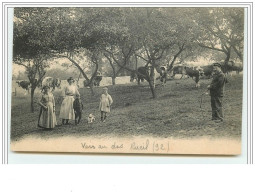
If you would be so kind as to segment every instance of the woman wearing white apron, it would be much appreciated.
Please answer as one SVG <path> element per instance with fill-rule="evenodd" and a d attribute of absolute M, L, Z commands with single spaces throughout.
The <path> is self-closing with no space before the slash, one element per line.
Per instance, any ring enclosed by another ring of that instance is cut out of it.
<path fill-rule="evenodd" d="M 67 79 L 68 83 L 68 84 L 63 90 L 63 95 L 64 99 L 61 105 L 59 118 L 63 119 L 62 120 L 62 124 L 64 125 L 65 123 L 66 125 L 69 124 L 69 120 L 75 120 L 75 115 L 73 107 L 73 104 L 75 95 L 79 94 L 79 92 L 75 84 L 74 83 L 74 79 L 71 77 Z"/>

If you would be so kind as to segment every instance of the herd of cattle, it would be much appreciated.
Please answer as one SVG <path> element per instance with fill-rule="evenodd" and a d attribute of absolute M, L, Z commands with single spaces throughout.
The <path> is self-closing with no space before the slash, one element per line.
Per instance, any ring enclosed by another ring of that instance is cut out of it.
<path fill-rule="evenodd" d="M 210 78 L 212 75 L 213 69 L 213 65 L 208 65 L 204 66 L 174 66 L 171 71 L 167 72 L 167 77 L 169 80 L 174 79 L 176 74 L 177 74 L 181 75 L 181 79 L 186 76 L 191 78 L 195 81 L 196 85 L 194 86 L 199 87 L 199 82 L 202 77 L 206 78 Z M 161 67 L 161 68 L 152 70 L 153 69 L 150 66 L 146 67 L 139 67 L 136 72 L 132 72 L 130 78 L 130 82 L 132 82 L 136 79 L 139 85 L 141 81 L 148 80 L 149 79 L 153 81 L 155 88 L 155 80 L 156 80 L 162 76 L 162 72 L 161 74 L 162 69 L 163 68 L 163 70 L 167 70 L 167 67 Z M 243 69 L 239 66 L 235 66 L 233 62 L 228 63 L 230 64 L 222 65 L 222 69 L 223 73 L 228 74 L 232 74 L 232 72 L 236 72 L 238 75 Z"/>
<path fill-rule="evenodd" d="M 190 77 L 195 81 L 196 85 L 196 87 L 199 87 L 199 82 L 201 77 L 205 77 L 210 78 L 211 74 L 212 76 L 213 67 L 212 65 L 208 65 L 206 66 L 197 67 L 183 66 L 174 66 L 171 71 L 167 72 L 167 78 L 170 79 L 174 79 L 176 74 L 182 75 L 181 76 L 181 78 L 186 77 Z M 130 78 L 130 82 L 134 82 L 136 79 L 139 85 L 141 81 L 148 80 L 146 81 L 153 79 L 153 83 L 155 88 L 155 82 L 161 75 L 162 67 L 158 69 L 152 69 L 151 65 L 146 67 L 139 67 L 136 72 L 132 72 Z M 47 85 L 48 86 L 52 88 L 54 91 L 56 87 L 61 89 L 61 80 L 57 78 L 47 77 L 45 77 L 41 83 L 40 82 L 39 87 Z M 226 74 L 230 73 L 234 71 L 238 74 L 242 71 L 242 67 L 236 66 L 233 64 L 230 64 L 222 66 L 222 71 Z M 100 86 L 100 83 L 102 79 L 102 74 L 98 71 L 92 82 L 93 86 Z M 28 81 L 17 81 L 18 86 L 24 89 L 29 92 L 29 88 L 31 87 L 31 83 Z M 88 87 L 90 85 L 89 84 L 85 79 L 83 83 L 84 87 Z M 165 70 L 168 68 L 164 67 L 163 69 Z M 77 85 L 79 88 L 78 82 L 77 80 Z"/>
<path fill-rule="evenodd" d="M 54 91 L 56 87 L 61 88 L 60 86 L 61 84 L 61 80 L 57 78 L 47 77 L 45 77 L 42 82 L 37 85 L 39 87 L 46 86 L 46 85 L 53 89 Z M 31 83 L 28 81 L 17 81 L 15 82 L 19 85 L 18 86 L 24 89 L 29 93 L 29 88 L 31 87 Z M 37 82 L 37 80 L 34 81 Z"/>

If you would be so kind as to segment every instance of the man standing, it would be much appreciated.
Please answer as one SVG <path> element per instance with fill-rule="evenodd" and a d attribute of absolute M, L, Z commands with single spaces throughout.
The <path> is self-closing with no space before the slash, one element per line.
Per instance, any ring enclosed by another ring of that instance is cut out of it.
<path fill-rule="evenodd" d="M 226 79 L 221 69 L 221 65 L 218 63 L 214 63 L 213 66 L 213 79 L 211 83 L 208 87 L 208 88 L 210 91 L 211 100 L 212 114 L 212 120 L 216 121 L 214 122 L 219 122 L 223 121 L 223 114 L 222 103 L 224 91 L 224 87 L 227 80 Z"/>

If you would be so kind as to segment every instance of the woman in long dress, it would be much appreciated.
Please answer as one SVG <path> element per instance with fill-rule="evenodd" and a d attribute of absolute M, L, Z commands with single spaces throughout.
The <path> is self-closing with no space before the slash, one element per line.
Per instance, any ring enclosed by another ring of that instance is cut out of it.
<path fill-rule="evenodd" d="M 74 98 L 77 94 L 80 95 L 78 90 L 76 86 L 75 84 L 74 86 L 74 80 L 71 76 L 68 80 L 67 78 L 68 84 L 63 90 L 63 94 L 61 95 L 65 98 L 64 99 L 61 105 L 59 118 L 63 119 L 62 120 L 62 124 L 64 125 L 65 123 L 66 125 L 69 124 L 69 120 L 75 120 L 75 115 L 73 107 Z"/>
<path fill-rule="evenodd" d="M 43 94 L 40 102 L 38 103 L 41 105 L 41 109 L 38 122 L 38 126 L 43 128 L 50 129 L 54 128 L 56 126 L 57 122 L 56 123 L 55 106 L 55 102 L 53 94 L 50 91 L 49 93 L 49 88 L 48 86 L 44 86 L 43 89 Z"/>

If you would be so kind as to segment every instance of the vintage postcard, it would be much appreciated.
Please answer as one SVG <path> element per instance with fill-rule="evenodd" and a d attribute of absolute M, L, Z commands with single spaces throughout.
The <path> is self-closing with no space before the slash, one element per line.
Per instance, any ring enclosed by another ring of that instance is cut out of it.
<path fill-rule="evenodd" d="M 248 65 L 243 64 L 244 32 L 244 8 L 230 7 L 114 7 L 15 7 L 13 18 L 13 44 L 11 122 L 11 150 L 19 152 L 62 152 L 107 153 L 156 154 L 240 155 L 241 151 L 243 96 L 243 68 Z"/>

